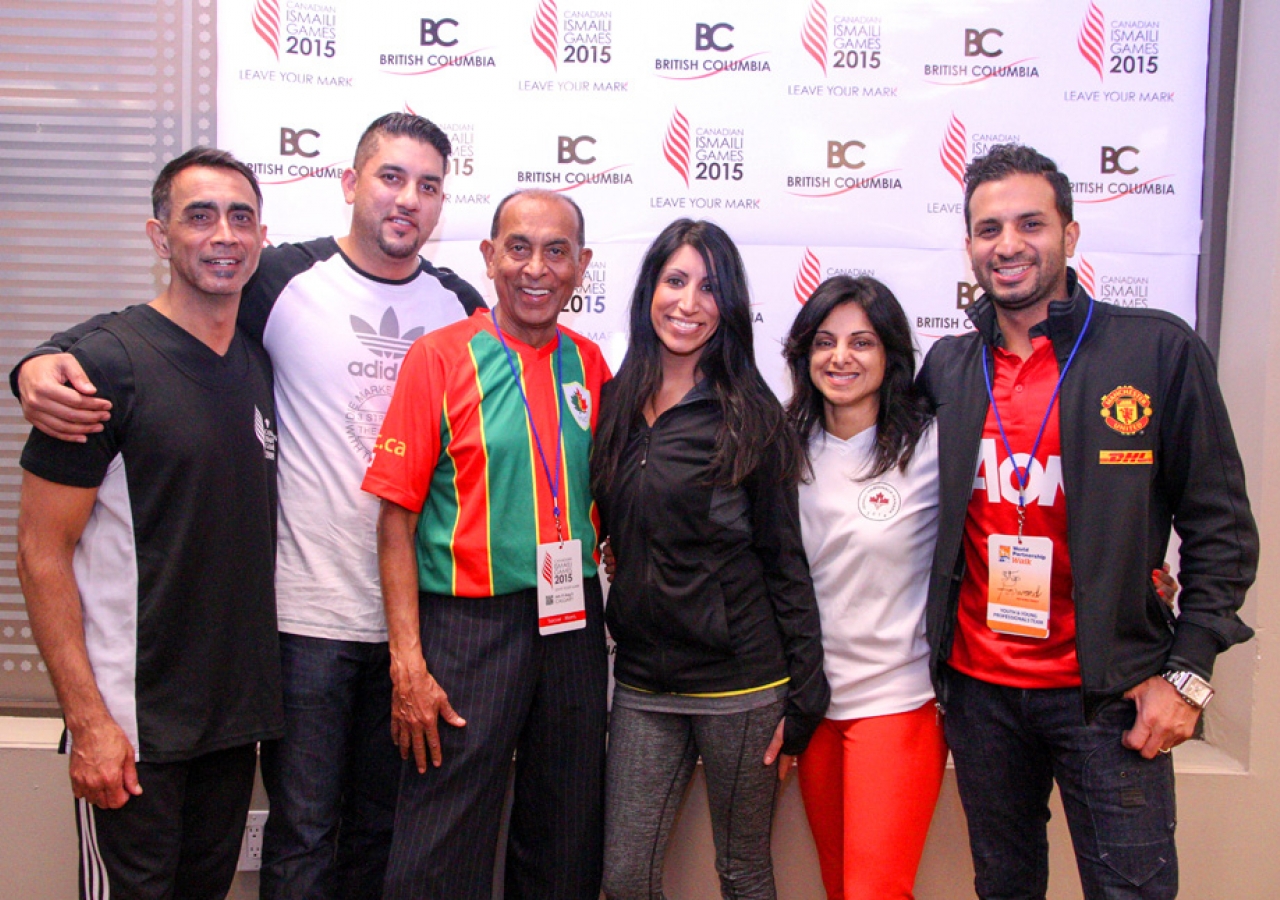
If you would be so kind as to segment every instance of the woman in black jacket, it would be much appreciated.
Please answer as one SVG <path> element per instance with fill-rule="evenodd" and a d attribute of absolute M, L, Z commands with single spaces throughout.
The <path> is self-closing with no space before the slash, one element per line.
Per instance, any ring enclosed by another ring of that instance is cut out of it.
<path fill-rule="evenodd" d="M 754 361 L 750 301 L 742 259 L 727 233 L 712 223 L 680 220 L 667 227 L 647 250 L 631 302 L 629 348 L 617 377 L 604 388 L 593 459 L 592 486 L 618 564 L 605 613 L 617 650 L 606 789 L 605 893 L 614 900 L 661 898 L 663 854 L 680 800 L 699 756 L 703 759 L 722 891 L 726 897 L 775 898 L 769 840 L 776 780 L 785 777 L 793 756 L 803 750 L 828 704 L 817 611 L 799 532 L 796 489 L 802 457 L 798 443 Z"/>

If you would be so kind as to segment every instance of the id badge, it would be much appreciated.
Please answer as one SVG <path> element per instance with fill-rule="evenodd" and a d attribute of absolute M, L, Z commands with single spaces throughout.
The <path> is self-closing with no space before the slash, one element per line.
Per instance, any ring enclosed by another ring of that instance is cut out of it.
<path fill-rule="evenodd" d="M 1015 535 L 991 534 L 988 539 L 988 557 L 989 573 L 987 623 L 989 628 L 998 633 L 1045 639 L 1049 636 L 1050 593 L 1053 547 L 1051 538 L 1023 536 L 1021 540 Z"/>
<path fill-rule="evenodd" d="M 539 544 L 537 548 L 538 569 L 537 592 L 539 632 L 542 636 L 585 628 L 586 618 L 580 539 L 563 541 Z"/>

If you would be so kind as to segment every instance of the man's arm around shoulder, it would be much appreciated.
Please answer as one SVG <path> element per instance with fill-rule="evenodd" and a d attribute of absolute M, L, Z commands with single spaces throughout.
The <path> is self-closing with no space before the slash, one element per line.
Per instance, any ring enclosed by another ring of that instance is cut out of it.
<path fill-rule="evenodd" d="M 97 389 L 76 358 L 67 351 L 115 314 L 100 315 L 54 335 L 19 361 L 10 374 L 11 390 L 20 402 L 24 417 L 30 424 L 51 437 L 64 441 L 84 443 L 87 435 L 102 431 L 104 422 L 110 418 L 111 402 L 95 396 Z"/>

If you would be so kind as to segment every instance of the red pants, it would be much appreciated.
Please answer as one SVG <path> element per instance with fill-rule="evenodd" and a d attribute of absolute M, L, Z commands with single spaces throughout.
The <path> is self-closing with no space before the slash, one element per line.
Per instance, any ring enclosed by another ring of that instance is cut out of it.
<path fill-rule="evenodd" d="M 913 897 L 914 881 L 942 781 L 948 751 L 933 700 L 918 709 L 905 713 L 851 720 L 823 720 L 799 763 L 799 779 L 807 815 L 817 847 L 823 881 L 829 900 L 883 900 Z"/>

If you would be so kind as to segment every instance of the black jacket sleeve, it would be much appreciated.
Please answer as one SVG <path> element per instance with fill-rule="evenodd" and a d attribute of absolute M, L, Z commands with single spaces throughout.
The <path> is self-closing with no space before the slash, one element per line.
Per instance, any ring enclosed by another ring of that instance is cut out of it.
<path fill-rule="evenodd" d="M 1179 578 L 1182 584 L 1174 642 L 1167 666 L 1192 670 L 1208 679 L 1218 653 L 1251 637 L 1253 632 L 1237 614 L 1255 577 L 1259 553 L 1259 537 L 1245 489 L 1245 475 L 1209 351 L 1199 338 L 1191 334 L 1185 342 L 1183 363 L 1175 368 L 1178 376 L 1164 400 L 1169 413 L 1163 422 L 1161 444 L 1172 451 L 1163 453 L 1160 485 L 1173 513 L 1173 525 L 1181 540 Z"/>
<path fill-rule="evenodd" d="M 825 714 L 830 698 L 830 688 L 824 673 L 819 613 L 801 537 L 797 487 L 779 476 L 775 454 L 767 452 L 763 463 L 743 484 L 751 502 L 753 548 L 763 564 L 766 584 L 786 655 L 790 686 L 786 707 L 782 752 L 793 755 L 802 752 Z"/>

